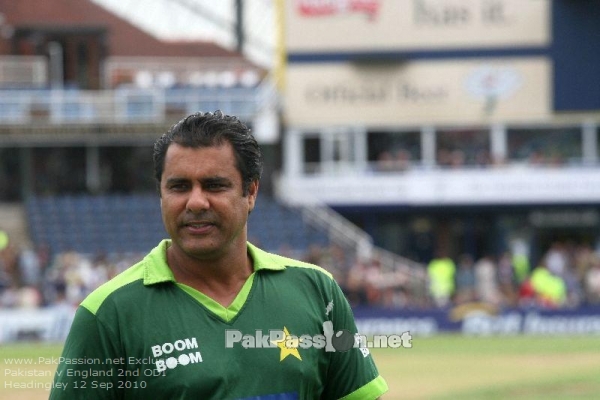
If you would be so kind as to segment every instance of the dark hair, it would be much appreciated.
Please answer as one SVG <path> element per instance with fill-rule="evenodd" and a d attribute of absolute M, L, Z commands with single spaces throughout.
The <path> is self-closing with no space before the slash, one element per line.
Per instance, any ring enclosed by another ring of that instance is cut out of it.
<path fill-rule="evenodd" d="M 200 112 L 187 116 L 174 125 L 155 142 L 153 155 L 155 179 L 160 194 L 160 184 L 164 168 L 165 157 L 169 146 L 173 143 L 186 147 L 196 148 L 217 146 L 227 142 L 231 143 L 236 159 L 237 167 L 241 174 L 243 192 L 244 196 L 248 194 L 249 185 L 255 181 L 259 181 L 262 173 L 263 164 L 261 151 L 249 128 L 236 117 L 223 114 L 219 109 L 213 113 L 209 112 L 204 113 Z"/>

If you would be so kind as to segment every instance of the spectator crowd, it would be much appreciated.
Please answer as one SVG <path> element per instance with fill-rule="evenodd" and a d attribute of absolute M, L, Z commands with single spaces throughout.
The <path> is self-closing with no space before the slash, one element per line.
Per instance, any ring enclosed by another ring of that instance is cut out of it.
<path fill-rule="evenodd" d="M 530 266 L 527 257 L 507 253 L 475 259 L 466 253 L 455 259 L 444 256 L 435 257 L 420 271 L 412 271 L 407 278 L 405 273 L 384 271 L 378 259 L 358 260 L 351 251 L 336 245 L 313 245 L 307 251 L 299 253 L 287 248 L 279 249 L 279 253 L 319 265 L 331 272 L 346 294 L 351 304 L 413 309 L 442 308 L 470 302 L 482 302 L 501 307 L 576 308 L 583 305 L 600 305 L 600 253 L 589 245 L 555 242 L 546 252 L 539 262 Z M 43 246 L 35 248 L 15 244 L 4 232 L 0 231 L 0 308 L 29 308 L 65 304 L 75 307 L 94 289 L 141 259 L 144 254 L 102 254 L 90 255 L 73 252 L 68 252 L 51 255 L 49 249 Z"/>
<path fill-rule="evenodd" d="M 583 305 L 600 305 L 600 253 L 587 244 L 576 244 L 569 242 L 558 241 L 553 243 L 536 264 L 530 266 L 528 258 L 523 255 L 504 253 L 497 257 L 487 256 L 475 260 L 469 255 L 462 255 L 456 262 L 448 257 L 442 257 L 432 260 L 427 266 L 429 281 L 429 292 L 436 305 L 442 307 L 451 304 L 459 304 L 467 302 L 478 301 L 501 307 L 535 307 L 555 309 L 564 308 L 576 308 Z"/>

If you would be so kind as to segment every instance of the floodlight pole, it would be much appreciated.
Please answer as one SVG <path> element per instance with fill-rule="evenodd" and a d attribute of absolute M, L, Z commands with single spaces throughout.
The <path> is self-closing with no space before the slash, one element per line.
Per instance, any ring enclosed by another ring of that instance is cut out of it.
<path fill-rule="evenodd" d="M 244 21 L 243 14 L 244 16 L 243 4 L 243 0 L 235 0 L 235 27 L 236 45 L 236 49 L 240 54 L 243 53 L 244 47 Z"/>

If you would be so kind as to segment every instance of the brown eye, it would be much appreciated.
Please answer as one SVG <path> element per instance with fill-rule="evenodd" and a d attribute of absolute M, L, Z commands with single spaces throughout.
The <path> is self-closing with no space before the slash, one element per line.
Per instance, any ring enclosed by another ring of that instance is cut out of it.
<path fill-rule="evenodd" d="M 169 186 L 169 190 L 176 191 L 183 191 L 187 189 L 187 185 L 180 183 L 182 184 L 176 184 Z"/>

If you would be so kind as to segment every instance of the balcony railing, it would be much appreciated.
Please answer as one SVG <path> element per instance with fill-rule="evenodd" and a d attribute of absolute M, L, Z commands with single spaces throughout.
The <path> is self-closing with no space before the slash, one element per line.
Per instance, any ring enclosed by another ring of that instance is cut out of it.
<path fill-rule="evenodd" d="M 48 67 L 46 58 L 42 56 L 18 56 L 2 55 L 0 58 L 0 84 L 2 87 L 23 88 L 29 88 L 42 87 L 48 85 Z"/>
<path fill-rule="evenodd" d="M 0 125 L 18 124 L 67 124 L 116 123 L 120 124 L 137 123 L 160 123 L 172 121 L 176 117 L 199 111 L 213 111 L 219 109 L 226 113 L 235 115 L 242 119 L 251 119 L 265 107 L 270 107 L 273 102 L 268 98 L 274 94 L 265 84 L 259 87 L 247 88 L 240 87 L 230 88 L 189 88 L 155 89 L 121 88 L 113 90 L 88 91 L 76 90 L 41 89 L 29 90 L 10 89 L 0 90 Z"/>

